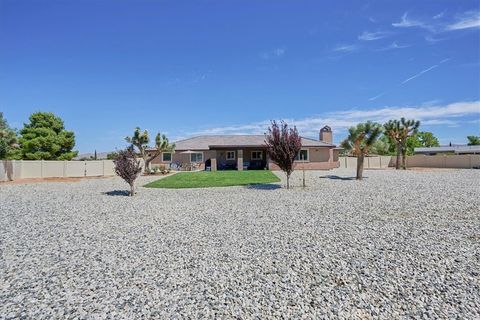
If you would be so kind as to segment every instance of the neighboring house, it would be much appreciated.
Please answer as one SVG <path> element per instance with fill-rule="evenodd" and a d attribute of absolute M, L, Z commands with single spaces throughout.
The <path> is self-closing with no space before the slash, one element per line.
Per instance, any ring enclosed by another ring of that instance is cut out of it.
<path fill-rule="evenodd" d="M 197 163 L 200 168 L 213 171 L 230 169 L 245 170 L 265 169 L 278 170 L 279 168 L 269 159 L 264 146 L 265 142 L 265 135 L 205 135 L 182 140 L 176 142 L 176 148 L 174 153 L 164 152 L 152 161 L 152 165 L 156 166 L 163 165 L 193 163 Z M 332 132 L 330 127 L 326 126 L 320 130 L 320 140 L 316 140 L 302 137 L 302 148 L 300 152 L 297 156 L 298 160 L 295 165 L 297 168 L 314 169 L 330 169 L 339 167 L 338 150 L 332 142 Z"/>
<path fill-rule="evenodd" d="M 475 145 L 471 146 L 467 145 L 450 145 L 452 146 L 431 147 L 427 147 L 415 148 L 414 151 L 415 154 L 435 155 L 438 154 L 480 154 L 480 145 Z"/>

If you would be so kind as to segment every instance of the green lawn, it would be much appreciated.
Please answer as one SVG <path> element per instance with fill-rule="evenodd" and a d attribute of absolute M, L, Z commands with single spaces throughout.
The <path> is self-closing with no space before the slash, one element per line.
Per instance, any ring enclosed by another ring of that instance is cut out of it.
<path fill-rule="evenodd" d="M 157 180 L 145 185 L 145 187 L 158 188 L 199 188 L 214 187 L 237 186 L 257 184 L 264 184 L 281 181 L 280 179 L 270 171 L 264 170 L 257 170 L 253 171 L 222 171 L 210 172 L 206 171 L 196 172 L 183 172 L 161 179 Z"/>

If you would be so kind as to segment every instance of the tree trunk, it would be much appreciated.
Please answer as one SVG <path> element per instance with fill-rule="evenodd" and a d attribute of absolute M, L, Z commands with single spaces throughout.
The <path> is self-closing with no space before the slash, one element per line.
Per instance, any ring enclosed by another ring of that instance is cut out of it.
<path fill-rule="evenodd" d="M 148 159 L 148 157 L 144 158 L 144 173 L 149 174 L 150 174 L 150 163 L 152 160 L 153 159 Z"/>
<path fill-rule="evenodd" d="M 406 148 L 402 148 L 402 169 L 405 170 L 406 170 Z"/>
<path fill-rule="evenodd" d="M 135 186 L 133 182 L 130 186 L 131 190 L 130 188 L 130 196 L 134 196 L 135 194 Z"/>
<path fill-rule="evenodd" d="M 145 168 L 144 172 L 150 174 L 150 164 L 155 158 L 159 156 L 161 152 L 157 150 L 154 155 L 149 157 L 150 156 L 146 155 L 143 157 L 144 161 Z"/>
<path fill-rule="evenodd" d="M 400 169 L 400 160 L 401 150 L 401 146 L 398 142 L 397 144 L 397 148 L 396 159 L 396 163 L 395 167 L 397 170 Z"/>
<path fill-rule="evenodd" d="M 357 168 L 356 179 L 358 180 L 362 180 L 363 176 L 364 160 L 364 154 L 359 154 L 357 158 Z"/>
<path fill-rule="evenodd" d="M 289 180 L 290 174 L 287 174 L 287 191 L 289 188 Z"/>

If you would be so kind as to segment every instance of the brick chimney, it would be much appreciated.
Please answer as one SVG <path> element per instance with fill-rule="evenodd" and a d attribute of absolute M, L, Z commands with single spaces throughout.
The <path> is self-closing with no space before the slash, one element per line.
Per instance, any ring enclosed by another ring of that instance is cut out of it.
<path fill-rule="evenodd" d="M 320 131 L 319 136 L 319 140 L 328 143 L 333 143 L 333 136 L 331 128 L 328 126 L 324 126 Z"/>

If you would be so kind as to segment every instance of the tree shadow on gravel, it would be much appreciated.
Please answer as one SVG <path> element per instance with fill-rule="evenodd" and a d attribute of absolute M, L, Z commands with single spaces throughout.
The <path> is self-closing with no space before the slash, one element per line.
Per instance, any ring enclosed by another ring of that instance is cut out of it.
<path fill-rule="evenodd" d="M 325 179 L 338 180 L 342 180 L 347 181 L 356 180 L 356 178 L 354 177 L 342 177 L 335 175 L 328 175 L 326 176 L 322 176 L 318 178 Z M 367 179 L 367 177 L 363 177 L 363 179 Z"/>
<path fill-rule="evenodd" d="M 280 185 L 276 184 L 253 184 L 245 186 L 247 189 L 264 190 L 273 190 L 280 189 L 281 187 Z"/>
<path fill-rule="evenodd" d="M 116 190 L 112 191 L 104 192 L 102 194 L 110 196 L 130 196 L 130 195 L 129 191 L 125 190 Z"/>

